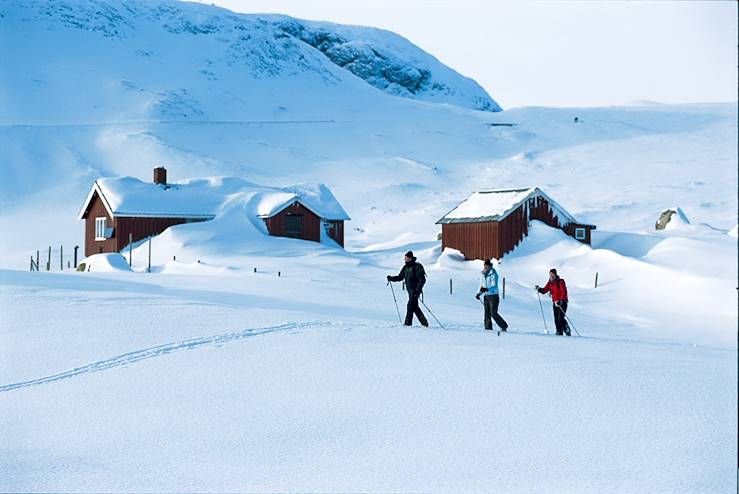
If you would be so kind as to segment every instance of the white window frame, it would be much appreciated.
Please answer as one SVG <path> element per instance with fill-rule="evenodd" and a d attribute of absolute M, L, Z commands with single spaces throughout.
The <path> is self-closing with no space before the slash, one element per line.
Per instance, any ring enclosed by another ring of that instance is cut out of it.
<path fill-rule="evenodd" d="M 102 241 L 106 240 L 106 227 L 107 217 L 95 217 L 95 241 Z"/>
<path fill-rule="evenodd" d="M 575 239 L 578 240 L 585 240 L 587 235 L 586 228 L 582 227 L 576 227 L 575 230 Z"/>

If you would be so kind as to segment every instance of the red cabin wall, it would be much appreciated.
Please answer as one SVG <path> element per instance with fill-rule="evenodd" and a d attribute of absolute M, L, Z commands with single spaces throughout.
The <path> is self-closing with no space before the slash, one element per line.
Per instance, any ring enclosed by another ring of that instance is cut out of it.
<path fill-rule="evenodd" d="M 116 220 L 112 219 L 96 191 L 89 204 L 85 219 L 85 257 L 100 253 L 117 252 L 117 229 Z M 102 241 L 95 241 L 95 222 L 97 217 L 106 217 L 106 225 L 114 228 L 114 237 Z"/>
<path fill-rule="evenodd" d="M 303 206 L 299 203 L 295 203 L 272 217 L 264 219 L 269 233 L 269 235 L 286 237 L 286 217 L 290 214 L 299 214 L 303 215 L 302 239 L 320 242 L 320 235 L 321 221 L 319 217 Z"/>
<path fill-rule="evenodd" d="M 575 239 L 590 246 L 592 237 L 591 232 L 593 228 L 591 225 L 588 225 L 572 223 L 567 225 L 564 229 L 565 233 L 574 238 L 575 238 L 575 228 L 585 228 L 585 239 Z"/>
<path fill-rule="evenodd" d="M 461 251 L 466 260 L 475 259 L 498 258 L 502 255 L 499 244 L 500 240 L 500 226 L 498 222 L 488 221 L 490 222 L 466 223 L 458 223 L 442 224 L 442 248 L 453 248 Z"/>
<path fill-rule="evenodd" d="M 330 225 L 328 231 L 328 235 L 341 246 L 344 247 L 344 220 L 327 220 L 326 222 Z"/>

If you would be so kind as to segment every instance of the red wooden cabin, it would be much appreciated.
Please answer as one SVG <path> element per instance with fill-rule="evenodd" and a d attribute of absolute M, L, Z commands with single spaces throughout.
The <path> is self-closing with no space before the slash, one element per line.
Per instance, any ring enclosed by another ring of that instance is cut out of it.
<path fill-rule="evenodd" d="M 95 182 L 78 216 L 85 221 L 85 255 L 122 251 L 129 244 L 129 240 L 134 243 L 159 234 L 173 225 L 203 221 L 213 219 L 220 204 L 234 188 L 252 189 L 271 199 L 265 214 L 260 214 L 270 235 L 296 238 L 320 242 L 322 238 L 330 238 L 343 247 L 344 241 L 344 221 L 350 219 L 328 189 L 319 183 L 305 198 L 299 194 L 309 189 L 276 189 L 257 186 L 240 179 L 230 178 L 229 184 L 203 185 L 209 179 L 203 179 L 196 185 L 191 181 L 185 183 L 167 184 L 166 169 L 159 167 L 154 170 L 154 182 L 146 183 L 132 177 L 105 178 Z"/>
<path fill-rule="evenodd" d="M 323 218 L 301 202 L 298 198 L 284 205 L 278 211 L 262 216 L 264 220 L 270 235 L 302 239 L 320 242 L 322 230 L 340 246 L 344 247 L 344 218 Z"/>
<path fill-rule="evenodd" d="M 560 229 L 577 240 L 587 244 L 591 244 L 591 232 L 597 226 L 578 222 L 575 218 L 537 187 L 526 189 L 505 189 L 475 192 L 436 223 L 442 225 L 442 250 L 447 247 L 459 250 L 466 259 L 500 259 L 515 248 L 528 233 L 531 220 L 539 220 L 552 227 Z"/>

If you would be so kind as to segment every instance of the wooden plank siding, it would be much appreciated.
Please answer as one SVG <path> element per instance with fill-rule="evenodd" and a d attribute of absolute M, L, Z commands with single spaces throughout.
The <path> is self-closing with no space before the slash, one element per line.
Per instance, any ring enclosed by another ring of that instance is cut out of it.
<path fill-rule="evenodd" d="M 85 220 L 85 257 L 100 253 L 117 252 L 117 239 L 115 236 L 117 228 L 115 219 L 111 218 L 97 192 L 95 192 L 90 202 Z M 102 241 L 95 241 L 95 222 L 97 217 L 106 217 L 106 226 L 114 228 L 114 237 Z"/>
<path fill-rule="evenodd" d="M 492 257 L 499 258 L 502 254 L 498 248 L 499 243 L 498 239 L 500 224 L 494 221 L 470 223 L 456 223 L 442 224 L 442 249 L 447 247 L 460 250 L 466 259 L 483 259 Z"/>
<path fill-rule="evenodd" d="M 294 203 L 274 216 L 264 219 L 269 233 L 269 235 L 286 237 L 287 216 L 297 214 L 303 216 L 302 229 L 302 239 L 320 242 L 320 236 L 321 220 L 319 217 L 299 203 Z"/>
<path fill-rule="evenodd" d="M 344 247 L 344 220 L 327 220 L 326 222 L 329 226 L 328 231 L 328 235 L 342 247 Z"/>

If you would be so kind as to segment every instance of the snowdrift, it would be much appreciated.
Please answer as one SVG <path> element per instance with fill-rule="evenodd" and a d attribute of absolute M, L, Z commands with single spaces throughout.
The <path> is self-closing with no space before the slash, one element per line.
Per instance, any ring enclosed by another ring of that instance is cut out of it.
<path fill-rule="evenodd" d="M 95 254 L 84 259 L 79 266 L 78 271 L 107 273 L 124 272 L 131 272 L 132 270 L 129 265 L 128 260 L 119 253 L 106 253 L 102 254 Z M 85 269 L 81 269 L 83 264 Z"/>

